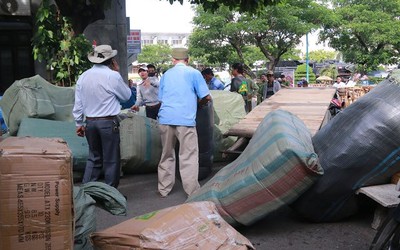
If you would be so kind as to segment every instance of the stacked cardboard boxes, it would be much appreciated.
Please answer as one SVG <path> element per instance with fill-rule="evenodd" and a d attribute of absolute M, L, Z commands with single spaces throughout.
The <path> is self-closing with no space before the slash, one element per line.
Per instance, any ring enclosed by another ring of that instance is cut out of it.
<path fill-rule="evenodd" d="M 4 250 L 29 249 L 73 249 L 73 234 L 74 224 L 72 186 L 72 153 L 63 139 L 52 138 L 9 137 L 0 142 L 0 249 Z"/>

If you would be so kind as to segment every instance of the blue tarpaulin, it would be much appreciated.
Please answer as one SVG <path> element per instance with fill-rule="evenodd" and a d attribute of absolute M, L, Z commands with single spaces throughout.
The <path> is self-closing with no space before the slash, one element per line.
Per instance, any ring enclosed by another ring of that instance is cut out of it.
<path fill-rule="evenodd" d="M 6 125 L 3 117 L 1 107 L 0 110 L 0 128 L 3 134 L 5 134 L 7 131 L 7 127 Z M 0 101 L 2 97 L 3 96 L 0 96 Z"/>

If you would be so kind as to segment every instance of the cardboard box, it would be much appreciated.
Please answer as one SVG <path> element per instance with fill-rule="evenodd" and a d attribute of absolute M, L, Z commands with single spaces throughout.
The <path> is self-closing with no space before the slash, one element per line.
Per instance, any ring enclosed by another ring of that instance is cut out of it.
<path fill-rule="evenodd" d="M 96 249 L 104 250 L 143 249 L 202 249 L 213 250 L 211 249 L 239 250 L 254 249 L 250 241 L 238 232 L 224 220 L 219 214 L 214 203 L 207 201 L 199 202 L 188 203 L 153 212 L 131 219 L 102 231 L 93 233 L 91 237 L 92 242 Z"/>
<path fill-rule="evenodd" d="M 72 184 L 72 154 L 64 140 L 57 138 L 9 137 L 0 142 L 0 250 L 35 249 L 73 249 L 73 234 L 74 228 Z"/>

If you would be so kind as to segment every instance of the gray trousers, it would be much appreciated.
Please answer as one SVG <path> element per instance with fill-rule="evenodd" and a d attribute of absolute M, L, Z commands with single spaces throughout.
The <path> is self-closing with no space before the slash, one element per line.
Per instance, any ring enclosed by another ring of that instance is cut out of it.
<path fill-rule="evenodd" d="M 166 196 L 173 188 L 175 181 L 175 168 L 176 170 L 175 148 L 176 140 L 178 140 L 180 144 L 179 149 L 179 169 L 182 181 L 184 191 L 189 195 L 196 191 L 200 186 L 198 181 L 199 165 L 198 138 L 197 135 L 196 127 L 177 126 L 167 125 L 159 125 L 161 135 L 162 149 L 162 153 L 158 168 L 158 189 L 161 195 Z"/>
<path fill-rule="evenodd" d="M 116 117 L 112 120 L 87 120 L 85 133 L 89 148 L 89 154 L 82 183 L 99 180 L 103 169 L 104 171 L 104 175 L 105 183 L 116 188 L 118 188 L 120 176 L 120 142 L 119 123 Z"/>

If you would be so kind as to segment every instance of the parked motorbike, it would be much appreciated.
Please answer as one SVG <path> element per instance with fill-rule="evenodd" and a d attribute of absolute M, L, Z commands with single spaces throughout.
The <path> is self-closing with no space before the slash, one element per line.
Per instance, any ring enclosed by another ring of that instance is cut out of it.
<path fill-rule="evenodd" d="M 333 117 L 339 113 L 342 109 L 342 103 L 337 98 L 333 98 L 330 103 L 328 109 L 330 112 L 332 117 Z"/>

